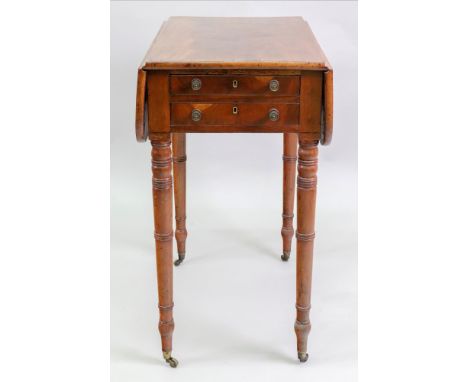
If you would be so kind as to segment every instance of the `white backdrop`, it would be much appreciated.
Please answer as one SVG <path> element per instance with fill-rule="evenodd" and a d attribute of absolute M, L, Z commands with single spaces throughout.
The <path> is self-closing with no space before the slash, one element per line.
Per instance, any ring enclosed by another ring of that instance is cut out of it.
<path fill-rule="evenodd" d="M 189 380 L 194 381 L 283 380 L 356 381 L 357 166 L 357 1 L 297 2 L 111 2 L 111 365 L 112 381 Z M 301 16 L 308 21 L 334 68 L 335 88 L 335 119 L 332 145 L 320 149 L 318 200 L 311 317 L 312 329 L 309 339 L 309 360 L 305 365 L 298 362 L 293 328 L 295 313 L 295 244 L 289 263 L 281 262 L 282 138 L 280 134 L 188 134 L 187 139 L 187 256 L 182 266 L 174 269 L 175 327 L 173 353 L 180 363 L 176 370 L 170 369 L 162 360 L 157 322 L 157 305 L 151 197 L 150 144 L 136 144 L 134 130 L 136 71 L 163 20 L 174 15 L 213 16 Z"/>

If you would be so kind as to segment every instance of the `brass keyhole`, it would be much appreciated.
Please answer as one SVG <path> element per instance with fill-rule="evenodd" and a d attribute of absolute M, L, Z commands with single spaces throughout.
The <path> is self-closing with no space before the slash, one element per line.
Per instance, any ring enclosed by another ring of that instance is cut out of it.
<path fill-rule="evenodd" d="M 234 106 L 232 110 L 233 114 L 236 114 L 234 115 L 238 114 L 238 107 Z"/>
<path fill-rule="evenodd" d="M 233 88 L 237 88 L 238 86 L 238 81 L 237 80 L 233 80 L 232 84 Z"/>

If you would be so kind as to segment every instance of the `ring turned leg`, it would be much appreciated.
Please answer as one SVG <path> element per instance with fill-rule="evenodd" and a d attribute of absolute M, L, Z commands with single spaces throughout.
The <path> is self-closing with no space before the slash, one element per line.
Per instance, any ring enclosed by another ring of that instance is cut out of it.
<path fill-rule="evenodd" d="M 297 338 L 297 343 L 298 357 L 301 362 L 306 362 L 308 358 L 307 349 L 307 341 L 311 326 L 309 318 L 311 295 L 311 286 L 312 270 L 315 217 L 318 152 L 318 141 L 312 140 L 308 134 L 299 134 L 299 152 L 298 167 L 297 190 L 297 226 L 296 235 L 297 241 L 296 296 L 296 307 L 297 313 L 295 325 L 295 331 Z"/>
<path fill-rule="evenodd" d="M 175 236 L 177 242 L 178 258 L 173 264 L 177 266 L 181 264 L 185 257 L 185 246 L 187 234 L 186 225 L 186 143 L 186 133 L 172 133 L 173 146 L 174 178 L 174 191 L 176 227 Z"/>
<path fill-rule="evenodd" d="M 153 199 L 156 248 L 157 276 L 160 318 L 158 327 L 160 332 L 162 344 L 163 358 L 169 363 L 171 367 L 177 367 L 177 360 L 171 357 L 172 347 L 172 336 L 174 328 L 173 313 L 173 279 L 172 256 L 173 235 L 172 214 L 172 169 L 171 146 L 170 134 L 160 134 L 157 139 L 151 141 L 152 147 Z"/>
<path fill-rule="evenodd" d="M 297 150 L 298 138 L 296 133 L 284 133 L 283 152 L 283 212 L 282 217 L 283 221 L 281 233 L 283 241 L 283 254 L 280 258 L 284 261 L 287 261 L 290 257 L 292 237 L 294 233 L 293 224 L 293 217 L 295 185 L 296 162 L 297 158 Z"/>

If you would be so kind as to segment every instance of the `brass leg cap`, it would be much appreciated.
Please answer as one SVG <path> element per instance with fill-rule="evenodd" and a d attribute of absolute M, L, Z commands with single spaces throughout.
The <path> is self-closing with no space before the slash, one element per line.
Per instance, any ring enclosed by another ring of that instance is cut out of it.
<path fill-rule="evenodd" d="M 174 263 L 175 266 L 179 266 L 183 261 L 185 258 L 185 253 L 179 253 L 179 257 Z"/>
<path fill-rule="evenodd" d="M 306 362 L 308 359 L 308 353 L 304 352 L 298 352 L 298 357 L 301 363 Z"/>
<path fill-rule="evenodd" d="M 174 357 L 173 359 L 172 357 L 165 361 L 169 363 L 170 367 L 175 368 L 178 366 L 178 362 Z"/>
<path fill-rule="evenodd" d="M 288 260 L 290 256 L 290 252 L 286 251 L 283 251 L 283 256 L 282 254 L 281 259 L 284 261 L 288 261 Z"/>
<path fill-rule="evenodd" d="M 172 368 L 176 368 L 178 365 L 178 361 L 174 358 L 171 356 L 171 352 L 163 352 L 163 356 L 165 360 Z"/>

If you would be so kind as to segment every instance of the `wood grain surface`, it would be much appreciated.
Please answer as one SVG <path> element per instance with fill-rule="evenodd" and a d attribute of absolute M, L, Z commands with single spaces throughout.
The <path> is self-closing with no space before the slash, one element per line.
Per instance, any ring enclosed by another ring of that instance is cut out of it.
<path fill-rule="evenodd" d="M 322 125 L 321 138 L 320 143 L 323 145 L 330 145 L 333 133 L 333 70 L 328 70 L 330 71 L 324 72 L 324 80 L 323 105 L 323 118 Z"/>
<path fill-rule="evenodd" d="M 294 212 L 294 194 L 295 190 L 296 168 L 298 144 L 298 135 L 294 133 L 284 133 L 283 136 L 283 211 L 282 215 L 283 223 L 281 232 L 283 243 L 283 253 L 281 257 L 283 261 L 287 261 L 289 259 L 291 251 L 291 244 L 294 231 L 293 224 Z"/>
<path fill-rule="evenodd" d="M 185 258 L 185 244 L 187 236 L 186 221 L 186 162 L 187 158 L 186 153 L 186 133 L 172 133 L 173 155 L 174 192 L 175 214 L 175 219 L 176 227 L 175 236 L 177 244 L 178 258 L 174 264 L 179 266 Z"/>
<path fill-rule="evenodd" d="M 299 123 L 299 104 L 288 104 L 266 103 L 256 104 L 250 103 L 246 104 L 218 103 L 175 103 L 171 105 L 171 125 L 247 125 L 254 126 L 256 125 L 269 127 L 295 125 Z M 269 110 L 276 109 L 279 113 L 279 118 L 276 122 L 269 119 Z M 202 114 L 200 121 L 193 121 L 191 114 L 194 109 L 199 110 Z M 233 114 L 233 107 L 237 107 L 237 114 Z"/>
<path fill-rule="evenodd" d="M 151 141 L 152 148 L 151 152 L 152 158 L 152 172 L 154 225 L 155 229 L 154 234 L 156 246 L 157 282 L 158 290 L 158 305 L 160 316 L 158 327 L 161 335 L 162 351 L 169 354 L 172 350 L 172 334 L 174 330 L 173 309 L 173 271 L 172 262 L 173 240 L 172 203 L 173 194 L 172 161 L 170 134 L 159 134 L 155 139 Z"/>
<path fill-rule="evenodd" d="M 300 87 L 300 76 L 249 76 L 237 75 L 233 76 L 225 75 L 176 75 L 170 77 L 170 92 L 174 95 L 190 95 L 194 96 L 203 95 L 240 95 L 253 96 L 257 95 L 266 96 L 295 96 L 299 95 Z M 192 89 L 192 80 L 199 80 L 201 85 L 200 89 L 196 90 Z M 277 81 L 279 88 L 275 91 L 270 90 L 270 81 Z"/>
<path fill-rule="evenodd" d="M 286 97 L 300 97 L 300 123 L 282 130 L 278 124 L 270 127 L 252 128 L 244 124 L 219 124 L 223 127 L 217 132 L 311 132 L 324 146 L 331 142 L 333 130 L 333 70 L 307 23 L 300 17 L 249 18 L 191 17 L 172 17 L 163 23 L 138 71 L 135 124 L 137 141 L 143 141 L 161 132 L 212 132 L 208 125 L 199 125 L 199 129 L 187 129 L 187 125 L 175 125 L 171 127 L 169 122 L 170 116 L 169 103 L 176 102 L 197 103 L 243 102 L 268 103 L 267 96 L 277 97 L 276 102 L 290 103 L 295 101 Z M 191 90 L 191 76 L 202 76 L 202 86 L 199 92 Z M 270 78 L 279 77 L 281 89 L 272 93 L 267 86 Z M 234 79 L 239 80 L 239 86 L 235 88 L 231 84 Z M 255 76 L 248 79 L 241 76 Z M 295 81 L 300 81 L 299 87 Z"/>
<path fill-rule="evenodd" d="M 153 42 L 143 62 L 143 69 L 217 68 L 253 68 L 314 69 L 326 70 L 329 66 L 328 62 L 308 24 L 300 17 L 271 17 L 265 18 L 243 17 L 171 17 L 163 25 L 157 37 Z"/>
<path fill-rule="evenodd" d="M 146 102 L 146 71 L 140 69 L 138 70 L 137 85 L 136 103 L 135 124 L 135 128 L 136 138 L 138 142 L 142 142 L 146 141 L 148 132 L 147 131 L 147 121 L 144 119 L 147 117 Z"/>
<path fill-rule="evenodd" d="M 174 330 L 172 253 L 174 236 L 172 202 L 175 202 L 175 235 L 179 256 L 174 265 L 180 265 L 185 258 L 186 224 L 186 133 L 216 132 L 221 133 L 284 133 L 283 162 L 283 223 L 281 232 L 283 240 L 283 261 L 289 259 L 293 234 L 294 198 L 297 160 L 296 299 L 296 319 L 294 327 L 296 332 L 298 357 L 301 362 L 308 361 L 307 345 L 311 324 L 309 317 L 310 310 L 317 181 L 318 143 L 330 144 L 333 130 L 333 71 L 308 25 L 301 17 L 243 18 L 172 17 L 163 24 L 138 71 L 135 121 L 137 141 L 144 141 L 149 137 L 152 147 L 153 198 L 159 306 L 160 317 L 159 326 L 164 359 L 174 368 L 178 363 L 172 356 L 172 335 Z M 279 82 L 279 88 L 273 92 L 271 85 L 272 80 Z M 192 81 L 196 78 L 199 86 L 192 86 Z"/>

